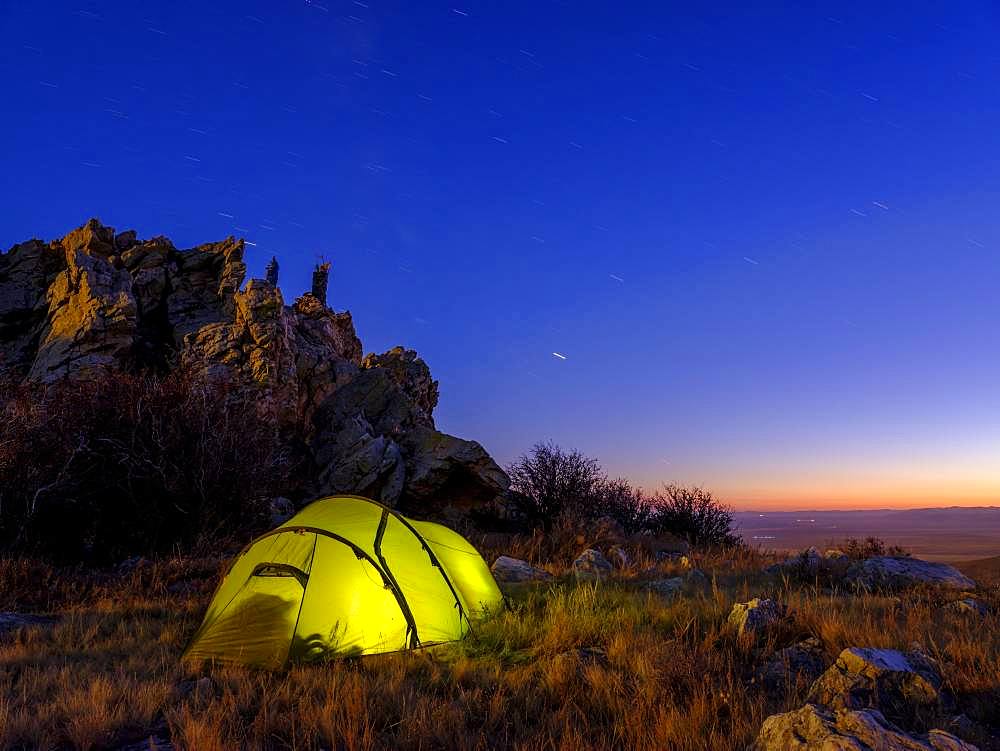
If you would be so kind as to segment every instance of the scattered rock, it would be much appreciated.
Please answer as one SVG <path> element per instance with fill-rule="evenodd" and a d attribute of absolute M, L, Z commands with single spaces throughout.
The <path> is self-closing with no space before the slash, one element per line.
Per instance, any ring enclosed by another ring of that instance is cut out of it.
<path fill-rule="evenodd" d="M 0 635 L 17 630 L 24 627 L 43 626 L 48 626 L 55 623 L 55 619 L 51 617 L 42 616 L 30 614 L 23 614 L 11 612 L 0 612 Z"/>
<path fill-rule="evenodd" d="M 571 660 L 577 663 L 582 667 L 586 665 L 598 665 L 602 667 L 609 667 L 610 663 L 607 653 L 603 648 L 591 646 L 585 646 L 559 653 L 555 659 L 566 659 Z"/>
<path fill-rule="evenodd" d="M 852 565 L 847 575 L 848 580 L 867 590 L 882 589 L 892 590 L 925 584 L 957 589 L 975 589 L 977 583 L 953 567 L 944 563 L 924 561 L 916 558 L 903 557 L 879 556 L 860 561 Z"/>
<path fill-rule="evenodd" d="M 627 568 L 630 563 L 630 558 L 628 552 L 622 547 L 617 545 L 610 548 L 608 552 L 608 555 L 613 563 L 619 568 Z"/>
<path fill-rule="evenodd" d="M 734 604 L 727 621 L 737 627 L 738 633 L 742 634 L 747 632 L 756 633 L 764 631 L 780 622 L 786 617 L 787 611 L 785 606 L 771 599 L 756 598 L 746 603 L 738 603 Z"/>
<path fill-rule="evenodd" d="M 779 650 L 771 655 L 766 662 L 757 669 L 754 679 L 763 686 L 765 692 L 773 699 L 779 699 L 787 695 L 789 690 L 800 684 L 811 684 L 822 675 L 826 667 L 822 647 L 818 639 L 810 638 L 792 646 Z"/>
<path fill-rule="evenodd" d="M 583 551 L 573 564 L 574 573 L 578 581 L 601 581 L 607 578 L 612 572 L 613 567 L 600 551 L 590 548 Z"/>
<path fill-rule="evenodd" d="M 184 595 L 193 593 L 199 590 L 200 586 L 196 582 L 189 580 L 181 580 L 169 584 L 166 588 L 169 593 L 173 594 Z"/>
<path fill-rule="evenodd" d="M 667 532 L 655 533 L 650 530 L 646 530 L 632 536 L 629 541 L 659 563 L 678 559 L 690 551 L 690 545 L 684 540 Z"/>
<path fill-rule="evenodd" d="M 688 584 L 696 588 L 708 588 L 711 584 L 711 580 L 704 572 L 697 568 L 693 568 L 686 573 L 684 578 Z"/>
<path fill-rule="evenodd" d="M 842 651 L 835 663 L 811 686 L 808 700 L 835 709 L 877 709 L 894 721 L 907 725 L 911 722 L 916 711 L 938 705 L 941 700 L 942 679 L 936 666 L 930 658 L 918 651 L 903 653 L 897 650 L 866 648 L 849 648 Z"/>
<path fill-rule="evenodd" d="M 295 513 L 295 507 L 291 500 L 281 496 L 270 499 L 269 506 L 270 523 L 272 527 L 278 527 L 293 516 Z"/>
<path fill-rule="evenodd" d="M 553 578 L 549 572 L 532 566 L 523 560 L 505 556 L 499 556 L 491 567 L 494 578 L 500 583 L 514 583 L 532 581 L 547 581 Z"/>
<path fill-rule="evenodd" d="M 123 576 L 128 575 L 139 569 L 143 568 L 149 565 L 149 562 L 144 558 L 140 556 L 134 556 L 124 560 L 118 565 L 117 570 L 118 573 Z"/>
<path fill-rule="evenodd" d="M 664 597 L 671 598 L 678 594 L 683 588 L 686 580 L 682 577 L 673 577 L 671 578 L 650 581 L 646 585 L 646 589 L 656 594 Z"/>
<path fill-rule="evenodd" d="M 975 615 L 983 617 L 987 616 L 989 612 L 987 605 L 979 599 L 970 597 L 949 603 L 946 607 L 950 610 L 965 615 Z"/>
<path fill-rule="evenodd" d="M 810 703 L 798 710 L 768 717 L 764 722 L 753 748 L 757 751 L 805 751 L 811 749 L 834 751 L 978 751 L 976 747 L 942 730 L 932 730 L 926 735 L 909 734 L 892 724 L 876 709 L 861 710 L 841 709 L 832 711 Z"/>
<path fill-rule="evenodd" d="M 654 560 L 658 563 L 669 562 L 677 562 L 686 557 L 683 552 L 661 550 L 656 552 Z"/>
<path fill-rule="evenodd" d="M 602 546 L 613 546 L 622 544 L 626 541 L 626 536 L 623 528 L 617 520 L 610 516 L 602 516 L 594 520 L 586 537 L 586 541 L 592 544 Z"/>
<path fill-rule="evenodd" d="M 168 739 L 159 734 L 154 734 L 141 741 L 117 747 L 115 751 L 174 751 L 175 747 Z"/>

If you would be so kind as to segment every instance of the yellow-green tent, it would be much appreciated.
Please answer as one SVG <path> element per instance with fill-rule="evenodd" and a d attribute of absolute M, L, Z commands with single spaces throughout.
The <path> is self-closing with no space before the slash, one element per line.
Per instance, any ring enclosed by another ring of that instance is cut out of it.
<path fill-rule="evenodd" d="M 238 555 L 216 592 L 201 625 L 184 655 L 188 660 L 215 660 L 278 669 L 290 661 L 311 661 L 400 650 L 460 639 L 468 632 L 471 622 L 502 607 L 503 598 L 484 560 L 466 539 L 443 525 L 412 520 L 376 502 L 358 496 L 336 496 L 315 501 L 279 527 L 253 541 Z"/>

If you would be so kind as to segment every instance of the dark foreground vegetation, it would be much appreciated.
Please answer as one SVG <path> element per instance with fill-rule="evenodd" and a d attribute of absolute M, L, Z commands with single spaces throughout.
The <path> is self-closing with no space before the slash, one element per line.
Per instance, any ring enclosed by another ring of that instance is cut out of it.
<path fill-rule="evenodd" d="M 253 404 L 236 398 L 224 383 L 195 378 L 180 368 L 165 376 L 117 374 L 114 378 L 43 385 L 24 383 L 0 391 L 0 546 L 65 561 L 113 562 L 131 554 L 186 549 L 202 542 L 259 528 L 270 496 L 295 492 L 297 463 L 303 460 L 289 451 L 271 421 L 258 414 Z"/>
<path fill-rule="evenodd" d="M 769 654 L 809 637 L 818 638 L 826 665 L 844 648 L 859 645 L 907 650 L 916 642 L 938 662 L 955 705 L 946 713 L 931 711 L 916 719 L 920 728 L 945 727 L 960 713 L 969 720 L 963 736 L 984 749 L 1000 748 L 988 729 L 1000 727 L 1000 597 L 995 589 L 987 597 L 993 613 L 977 619 L 945 609 L 940 594 L 920 589 L 897 596 L 858 593 L 760 573 L 769 559 L 747 550 L 693 556 L 710 580 L 704 587 L 688 583 L 676 597 L 660 596 L 646 586 L 651 579 L 683 573 L 682 564 L 639 557 L 604 583 L 576 583 L 568 573 L 571 553 L 531 561 L 557 577 L 552 582 L 508 588 L 511 609 L 479 627 L 467 641 L 428 650 L 297 668 L 275 674 L 230 667 L 194 673 L 179 662 L 180 653 L 198 623 L 224 560 L 213 558 L 168 558 L 101 574 L 65 571 L 22 560 L 0 561 L 0 609 L 49 613 L 55 620 L 0 636 L 0 749 L 54 749 L 178 748 L 211 751 L 226 749 L 746 749 L 768 715 L 801 707 L 809 681 L 794 680 L 774 696 L 754 676 Z M 794 615 L 757 639 L 736 633 L 726 620 L 732 604 L 767 595 L 787 604 Z M 532 556 L 531 541 L 507 539 L 504 547 L 483 551 L 491 558 L 501 553 Z"/>

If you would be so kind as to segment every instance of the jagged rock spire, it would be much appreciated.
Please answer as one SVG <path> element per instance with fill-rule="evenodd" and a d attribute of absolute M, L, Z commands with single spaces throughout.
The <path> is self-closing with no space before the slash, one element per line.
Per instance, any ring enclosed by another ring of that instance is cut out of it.
<path fill-rule="evenodd" d="M 279 265 L 274 255 L 265 268 L 265 278 L 272 286 L 277 286 L 278 282 Z"/>
<path fill-rule="evenodd" d="M 319 300 L 323 305 L 327 305 L 327 290 L 330 266 L 330 262 L 322 262 L 315 266 L 312 277 L 312 285 L 311 294 Z"/>

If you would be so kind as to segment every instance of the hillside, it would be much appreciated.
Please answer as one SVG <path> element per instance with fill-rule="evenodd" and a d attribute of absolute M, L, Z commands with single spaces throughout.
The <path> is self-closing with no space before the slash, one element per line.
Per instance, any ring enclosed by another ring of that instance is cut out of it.
<path fill-rule="evenodd" d="M 350 313 L 326 305 L 329 263 L 316 267 L 311 291 L 286 304 L 274 262 L 264 279 L 245 280 L 244 242 L 234 237 L 181 250 L 163 236 L 140 240 L 134 231 L 118 232 L 94 219 L 58 240 L 21 242 L 0 255 L 0 398 L 7 412 L 0 464 L 0 483 L 19 491 L 5 500 L 0 518 L 0 541 L 21 538 L 32 519 L 46 513 L 58 518 L 62 498 L 74 498 L 83 537 L 91 514 L 86 504 L 129 511 L 160 493 L 162 513 L 193 520 L 212 504 L 256 501 L 263 492 L 299 501 L 331 493 L 360 493 L 392 506 L 429 513 L 490 503 L 507 489 L 508 477 L 480 445 L 437 431 L 433 417 L 439 386 L 417 353 L 400 347 L 365 356 Z"/>
<path fill-rule="evenodd" d="M 983 584 L 994 586 L 1000 586 L 1000 556 L 994 556 L 994 557 L 982 559 L 965 561 L 958 561 L 953 564 L 964 573 Z"/>

